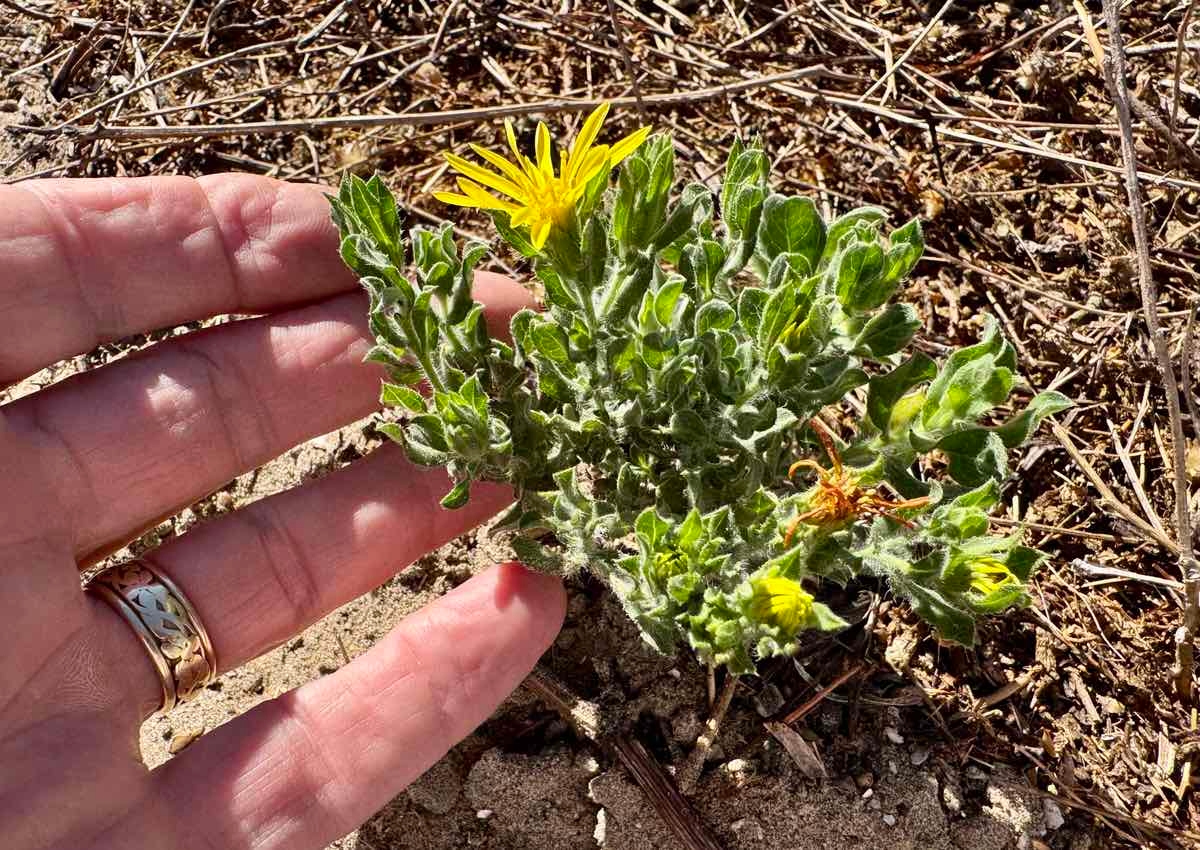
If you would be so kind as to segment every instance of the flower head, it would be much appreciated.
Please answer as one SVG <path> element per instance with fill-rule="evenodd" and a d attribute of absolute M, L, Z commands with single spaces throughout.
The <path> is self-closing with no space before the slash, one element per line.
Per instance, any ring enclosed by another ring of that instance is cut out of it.
<path fill-rule="evenodd" d="M 753 593 L 750 603 L 750 613 L 761 622 L 777 626 L 790 635 L 796 634 L 812 622 L 813 614 L 813 596 L 806 591 L 799 582 L 782 576 L 775 575 L 752 580 Z"/>
<path fill-rule="evenodd" d="M 999 591 L 1020 585 L 1020 582 L 1005 563 L 994 557 L 988 556 L 980 556 L 969 562 L 971 588 L 982 596 L 987 597 Z"/>
<path fill-rule="evenodd" d="M 794 517 L 784 534 L 784 545 L 789 547 L 801 523 L 828 528 L 837 527 L 862 516 L 885 516 L 907 526 L 911 523 L 891 512 L 897 510 L 924 507 L 930 502 L 926 496 L 905 500 L 890 500 L 880 495 L 876 489 L 860 487 L 859 477 L 845 468 L 831 437 L 819 420 L 813 418 L 811 425 L 833 463 L 832 469 L 826 469 L 813 459 L 802 459 L 792 464 L 788 473 L 790 479 L 799 469 L 808 468 L 817 473 L 817 484 L 806 498 L 808 509 Z"/>
<path fill-rule="evenodd" d="M 462 175 L 456 180 L 461 193 L 437 192 L 434 197 L 449 204 L 503 212 L 509 215 L 512 227 L 528 227 L 532 244 L 539 249 L 544 246 L 553 227 L 565 227 L 591 180 L 601 171 L 615 166 L 641 145 L 649 133 L 650 127 L 643 127 L 612 145 L 596 145 L 595 141 L 609 109 L 608 103 L 602 103 L 586 119 L 578 135 L 565 151 L 560 150 L 557 174 L 552 160 L 550 132 L 542 121 L 537 125 L 534 161 L 520 152 L 512 124 L 506 120 L 505 132 L 513 160 L 472 143 L 471 149 L 497 170 L 491 170 L 449 152 L 443 156 Z"/>

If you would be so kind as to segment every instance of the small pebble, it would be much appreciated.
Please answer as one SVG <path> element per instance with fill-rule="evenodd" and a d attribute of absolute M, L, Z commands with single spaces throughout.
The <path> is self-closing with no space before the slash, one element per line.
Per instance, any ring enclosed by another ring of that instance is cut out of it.
<path fill-rule="evenodd" d="M 731 823 L 731 830 L 740 838 L 744 838 L 753 841 L 761 841 L 765 838 L 765 833 L 760 823 L 755 818 L 743 818 Z"/>
<path fill-rule="evenodd" d="M 481 809 L 476 812 L 476 817 L 480 820 L 487 820 L 491 818 L 494 814 L 493 810 L 487 809 Z"/>
<path fill-rule="evenodd" d="M 881 817 L 884 824 L 890 827 L 894 827 L 896 825 L 897 821 L 896 817 L 891 814 L 885 814 Z"/>
<path fill-rule="evenodd" d="M 596 821 L 596 825 L 593 832 L 593 838 L 598 846 L 603 847 L 606 841 L 607 821 L 607 814 L 605 809 L 601 808 L 597 813 Z"/>
<path fill-rule="evenodd" d="M 760 716 L 766 718 L 774 715 L 783 707 L 785 700 L 778 687 L 773 684 L 767 684 L 755 695 L 754 700 L 755 709 Z"/>
<path fill-rule="evenodd" d="M 243 687 L 247 694 L 263 694 L 265 687 L 265 678 L 262 673 L 256 676 Z"/>
<path fill-rule="evenodd" d="M 975 765 L 969 765 L 964 772 L 964 776 L 967 780 L 975 782 L 986 782 L 988 779 L 988 773 L 981 768 Z"/>
<path fill-rule="evenodd" d="M 202 730 L 192 730 L 173 736 L 168 746 L 168 751 L 171 755 L 175 755 L 183 751 L 202 735 Z"/>
<path fill-rule="evenodd" d="M 902 735 L 896 728 L 890 726 L 884 728 L 884 735 L 891 743 L 899 745 L 904 743 L 905 739 Z"/>
<path fill-rule="evenodd" d="M 925 763 L 928 759 L 930 755 L 930 749 L 919 746 L 914 748 L 910 756 L 910 763 L 914 766 L 919 766 Z"/>
<path fill-rule="evenodd" d="M 1048 831 L 1053 831 L 1062 827 L 1065 823 L 1065 818 L 1061 808 L 1054 801 L 1044 797 L 1042 802 L 1043 808 L 1045 826 Z"/>

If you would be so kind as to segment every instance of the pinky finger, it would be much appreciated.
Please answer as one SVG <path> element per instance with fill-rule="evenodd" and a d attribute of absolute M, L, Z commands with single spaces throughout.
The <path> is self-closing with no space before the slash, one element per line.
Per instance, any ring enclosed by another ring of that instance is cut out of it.
<path fill-rule="evenodd" d="M 560 581 L 509 564 L 481 574 L 405 620 L 373 648 L 336 673 L 263 704 L 206 736 L 178 759 L 160 768 L 159 783 L 179 835 L 194 836 L 196 846 L 246 850 L 318 850 L 361 824 L 471 732 L 520 683 L 555 637 L 566 609 Z"/>

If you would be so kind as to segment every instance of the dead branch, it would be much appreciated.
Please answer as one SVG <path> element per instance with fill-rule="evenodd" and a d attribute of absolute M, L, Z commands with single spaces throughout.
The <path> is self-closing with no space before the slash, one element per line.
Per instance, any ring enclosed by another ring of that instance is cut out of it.
<path fill-rule="evenodd" d="M 1157 288 L 1153 278 L 1145 213 L 1138 178 L 1138 170 L 1133 138 L 1131 108 L 1127 83 L 1123 40 L 1121 35 L 1119 0 L 1104 0 L 1104 9 L 1109 31 L 1110 47 L 1106 63 L 1106 75 L 1121 127 L 1121 146 L 1126 174 L 1126 187 L 1136 251 L 1139 282 L 1145 322 L 1156 356 L 1165 391 L 1172 437 L 1175 509 L 1179 551 L 1179 569 L 1185 584 L 1185 609 L 1182 627 L 1177 634 L 1177 667 L 1174 672 L 1176 689 L 1181 698 L 1191 701 L 1195 636 L 1200 623 L 1200 565 L 1195 558 L 1191 531 L 1190 500 L 1186 470 L 1186 449 L 1178 386 L 1165 335 L 1160 327 L 1157 312 Z"/>

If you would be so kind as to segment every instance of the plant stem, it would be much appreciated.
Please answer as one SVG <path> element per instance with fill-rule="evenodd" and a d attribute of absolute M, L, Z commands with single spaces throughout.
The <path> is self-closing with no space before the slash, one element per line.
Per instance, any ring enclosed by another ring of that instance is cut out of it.
<path fill-rule="evenodd" d="M 713 708 L 704 730 L 698 738 L 694 747 L 679 772 L 677 781 L 681 790 L 686 794 L 693 791 L 701 773 L 707 757 L 719 736 L 720 728 L 736 690 L 739 676 L 727 673 L 726 680 Z"/>

